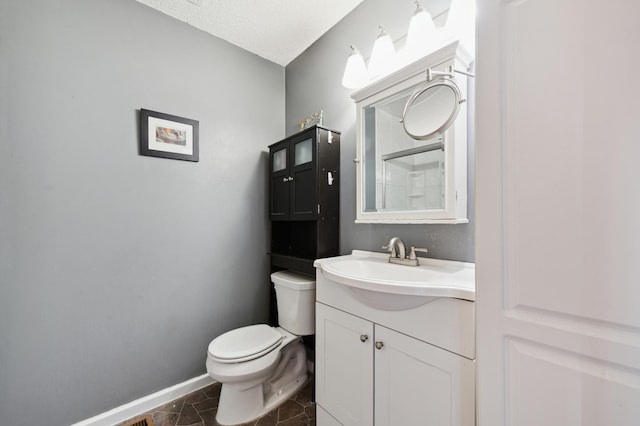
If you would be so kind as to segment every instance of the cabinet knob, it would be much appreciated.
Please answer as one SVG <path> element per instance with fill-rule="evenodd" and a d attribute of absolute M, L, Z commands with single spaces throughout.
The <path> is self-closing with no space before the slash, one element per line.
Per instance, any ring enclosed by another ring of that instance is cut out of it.
<path fill-rule="evenodd" d="M 288 182 L 288 178 L 286 177 L 284 177 L 283 180 L 283 182 Z"/>
<path fill-rule="evenodd" d="M 368 339 L 368 335 L 361 335 L 360 338 L 361 342 L 366 342 Z"/>
<path fill-rule="evenodd" d="M 376 349 L 382 349 L 382 348 L 384 345 L 382 341 L 377 341 L 375 344 Z"/>

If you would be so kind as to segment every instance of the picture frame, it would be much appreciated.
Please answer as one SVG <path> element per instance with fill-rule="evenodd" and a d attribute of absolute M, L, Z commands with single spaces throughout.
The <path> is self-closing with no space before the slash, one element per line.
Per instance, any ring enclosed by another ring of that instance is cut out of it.
<path fill-rule="evenodd" d="M 186 118 L 140 108 L 140 155 L 197 162 L 199 161 L 199 121 Z"/>

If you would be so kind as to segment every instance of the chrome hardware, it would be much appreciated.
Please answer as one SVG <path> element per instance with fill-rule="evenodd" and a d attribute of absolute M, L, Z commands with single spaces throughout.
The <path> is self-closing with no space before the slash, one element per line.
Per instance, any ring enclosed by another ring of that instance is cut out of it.
<path fill-rule="evenodd" d="M 284 179 L 283 177 L 283 182 L 288 182 L 288 178 L 286 176 Z"/>
<path fill-rule="evenodd" d="M 360 338 L 361 342 L 366 342 L 368 339 L 368 335 L 361 335 Z"/>
<path fill-rule="evenodd" d="M 399 258 L 404 259 L 405 257 L 405 244 L 401 239 L 397 237 L 392 237 L 388 244 L 382 247 L 384 249 L 390 251 L 390 262 L 392 261 L 391 259 Z M 395 249 L 397 245 L 398 250 Z"/>
<path fill-rule="evenodd" d="M 408 261 L 409 260 L 413 262 L 415 261 L 415 266 L 419 266 L 419 261 L 416 252 L 428 253 L 428 250 L 425 248 L 417 248 L 411 245 L 410 252 L 408 257 Z"/>
<path fill-rule="evenodd" d="M 382 247 L 390 252 L 389 263 L 392 263 L 410 266 L 419 266 L 419 261 L 416 255 L 416 252 L 422 252 L 426 253 L 428 249 L 422 248 L 417 248 L 412 245 L 408 256 L 406 256 L 406 251 L 404 243 L 399 237 L 392 237 L 389 244 Z"/>
<path fill-rule="evenodd" d="M 439 77 L 454 78 L 456 73 L 470 77 L 475 78 L 474 74 L 464 71 L 456 69 L 452 66 L 448 66 L 446 71 L 442 71 L 434 70 L 430 68 L 426 70 L 426 77 L 427 81 L 432 81 L 435 77 Z"/>
<path fill-rule="evenodd" d="M 358 158 L 354 158 L 353 161 L 355 163 L 360 163 L 360 160 Z"/>
<path fill-rule="evenodd" d="M 376 349 L 381 350 L 384 345 L 382 341 L 378 341 L 374 343 L 376 344 L 375 345 Z"/>
<path fill-rule="evenodd" d="M 289 177 L 289 181 L 293 181 L 295 179 L 293 177 Z"/>

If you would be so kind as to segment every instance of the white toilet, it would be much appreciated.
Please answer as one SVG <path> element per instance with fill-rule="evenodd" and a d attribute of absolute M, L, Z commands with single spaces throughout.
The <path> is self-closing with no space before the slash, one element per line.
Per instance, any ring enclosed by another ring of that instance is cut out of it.
<path fill-rule="evenodd" d="M 275 288 L 278 309 L 279 327 L 271 327 L 265 324 L 260 324 L 239 328 L 225 333 L 216 338 L 209 344 L 206 365 L 208 374 L 222 385 L 216 420 L 220 425 L 233 425 L 251 421 L 265 414 L 285 401 L 305 384 L 307 377 L 306 351 L 300 336 L 315 334 L 315 281 L 305 276 L 289 271 L 279 271 L 270 275 Z"/>

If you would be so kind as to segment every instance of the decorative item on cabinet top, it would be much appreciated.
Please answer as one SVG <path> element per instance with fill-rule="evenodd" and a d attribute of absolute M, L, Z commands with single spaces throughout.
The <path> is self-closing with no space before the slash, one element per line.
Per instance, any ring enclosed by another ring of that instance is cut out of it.
<path fill-rule="evenodd" d="M 312 126 L 316 125 L 323 126 L 323 111 L 321 110 L 308 116 L 304 118 L 299 121 L 299 130 L 303 130 Z"/>
<path fill-rule="evenodd" d="M 313 260 L 323 257 L 335 256 L 339 254 L 339 236 L 340 132 L 319 125 L 315 125 L 269 146 L 269 218 L 271 222 L 271 265 L 314 275 Z"/>

